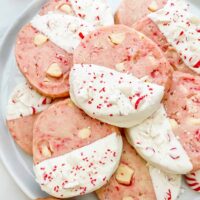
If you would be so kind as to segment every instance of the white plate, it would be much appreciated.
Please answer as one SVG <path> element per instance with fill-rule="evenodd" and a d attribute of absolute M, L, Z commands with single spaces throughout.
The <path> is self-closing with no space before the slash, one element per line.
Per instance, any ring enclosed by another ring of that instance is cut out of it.
<path fill-rule="evenodd" d="M 0 65 L 1 69 L 0 78 L 0 127 L 1 132 L 0 135 L 0 156 L 4 164 L 11 175 L 20 188 L 23 190 L 26 195 L 32 199 L 34 199 L 45 196 L 47 195 L 41 191 L 34 179 L 34 176 L 32 168 L 32 158 L 23 153 L 19 147 L 15 144 L 6 127 L 5 122 L 5 110 L 8 98 L 14 86 L 24 78 L 21 75 L 17 70 L 14 53 L 14 47 L 16 36 L 21 27 L 31 19 L 39 10 L 42 4 L 44 4 L 46 0 L 34 0 L 10 28 L 5 35 L 3 39 L 2 43 L 0 47 Z M 200 200 L 200 194 L 193 192 L 187 188 L 184 194 L 180 196 L 180 200 Z M 196 14 L 199 14 L 200 4 L 199 0 L 191 0 L 194 5 L 193 9 Z M 97 198 L 92 194 L 83 197 L 75 198 L 77 200 L 96 200 Z M 110 0 L 110 5 L 111 3 L 114 12 L 118 6 L 120 0 Z"/>

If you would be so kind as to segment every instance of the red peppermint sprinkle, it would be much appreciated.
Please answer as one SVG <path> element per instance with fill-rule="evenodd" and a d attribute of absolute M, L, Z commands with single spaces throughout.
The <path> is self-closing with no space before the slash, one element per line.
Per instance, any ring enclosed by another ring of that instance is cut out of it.
<path fill-rule="evenodd" d="M 200 129 L 199 129 L 195 131 L 195 137 L 198 142 L 200 142 Z"/>
<path fill-rule="evenodd" d="M 80 38 L 83 39 L 84 39 L 85 36 L 84 36 L 82 32 L 80 32 L 79 35 Z"/>
<path fill-rule="evenodd" d="M 169 189 L 166 195 L 167 195 L 165 198 L 165 200 L 172 200 L 172 197 L 171 190 Z"/>
<path fill-rule="evenodd" d="M 139 98 L 138 98 L 135 104 L 135 109 L 137 110 L 141 101 L 147 96 L 145 95 L 143 96 Z"/>
<path fill-rule="evenodd" d="M 47 103 L 47 99 L 45 97 L 42 102 L 42 105 L 46 105 Z"/>
<path fill-rule="evenodd" d="M 195 68 L 200 68 L 200 60 L 192 67 Z"/>
<path fill-rule="evenodd" d="M 179 35 L 180 36 L 182 36 L 184 33 L 184 31 L 181 31 Z"/>
<path fill-rule="evenodd" d="M 36 114 L 36 110 L 35 107 L 31 107 L 32 109 L 32 114 L 35 115 Z"/>

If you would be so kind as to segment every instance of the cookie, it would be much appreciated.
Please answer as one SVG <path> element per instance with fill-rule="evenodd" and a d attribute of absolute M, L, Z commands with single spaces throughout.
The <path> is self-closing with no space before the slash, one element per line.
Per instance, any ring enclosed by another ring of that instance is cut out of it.
<path fill-rule="evenodd" d="M 200 85 L 200 77 L 196 76 L 185 73 L 179 72 L 174 72 L 172 81 L 172 85 L 165 102 L 164 102 L 168 117 L 172 120 L 173 125 L 172 129 L 175 135 L 177 136 L 188 155 L 193 165 L 193 171 L 197 171 L 200 167 L 200 133 L 200 118 L 199 109 L 200 97 L 199 93 Z"/>
<path fill-rule="evenodd" d="M 121 136 L 117 128 L 103 123 L 88 117 L 84 112 L 79 109 L 68 99 L 55 104 L 41 114 L 35 123 L 33 133 L 33 157 L 35 165 L 34 169 L 37 181 L 40 185 L 42 190 L 53 196 L 60 198 L 66 198 L 86 194 L 92 192 L 101 187 L 107 182 L 115 171 L 119 163 L 122 149 L 122 141 Z"/>
<path fill-rule="evenodd" d="M 197 171 L 186 175 L 185 178 L 185 180 L 189 187 L 193 190 L 197 192 L 200 192 L 200 171 Z"/>
<path fill-rule="evenodd" d="M 22 73 L 31 85 L 41 94 L 55 98 L 69 96 L 69 84 L 68 82 L 69 72 L 72 65 L 73 53 L 74 49 L 88 32 L 94 28 L 81 19 L 63 14 L 57 13 L 50 13 L 43 16 L 37 16 L 32 20 L 31 24 L 25 25 L 19 33 L 17 39 L 15 52 L 16 56 L 16 60 L 19 68 Z"/>
<path fill-rule="evenodd" d="M 122 1 L 116 14 L 116 22 L 120 24 L 123 24 L 128 26 L 132 26 L 133 24 L 147 15 L 152 12 L 154 12 L 158 10 L 164 6 L 166 4 L 167 0 L 139 0 L 141 1 L 133 0 L 122 0 Z"/>
<path fill-rule="evenodd" d="M 42 96 L 35 91 L 28 83 L 25 82 L 17 85 L 12 93 L 8 102 L 7 109 L 7 113 L 6 117 L 7 123 L 8 128 L 12 136 L 18 145 L 27 153 L 31 155 L 32 155 L 32 143 L 33 129 L 33 125 L 39 114 L 41 112 L 47 109 L 52 102 L 52 99 Z"/>
<path fill-rule="evenodd" d="M 142 34 L 128 27 L 121 25 L 116 25 L 112 26 L 100 28 L 94 31 L 84 38 L 84 39 L 75 51 L 74 56 L 74 64 L 94 64 L 107 67 L 121 72 L 128 73 L 132 74 L 138 78 L 142 78 L 147 81 L 152 82 L 164 86 L 167 91 L 170 83 L 170 78 L 173 70 L 162 53 L 155 43 Z"/>
<path fill-rule="evenodd" d="M 113 25 L 114 23 L 114 19 L 111 8 L 109 6 L 106 0 L 94 0 L 96 1 L 90 0 L 77 0 L 79 1 L 73 0 L 67 0 L 69 1 L 63 0 L 50 0 L 43 6 L 40 12 L 40 15 L 43 15 L 53 11 L 54 12 L 61 12 L 68 15 L 72 15 L 80 18 L 95 26 L 96 27 Z"/>
<path fill-rule="evenodd" d="M 137 22 L 132 27 L 143 33 L 154 41 L 155 41 L 165 54 L 166 57 L 170 63 L 176 70 L 189 73 L 195 73 L 200 74 L 200 53 L 199 48 L 200 39 L 199 28 L 200 20 L 191 13 L 190 10 L 189 4 L 184 1 L 178 0 L 179 1 L 170 0 L 164 8 L 156 12 L 149 15 L 143 19 Z"/>
<path fill-rule="evenodd" d="M 142 200 L 140 199 L 149 200 L 163 200 L 167 199 L 176 200 L 177 197 L 180 191 L 181 183 L 181 175 L 173 175 L 167 174 L 163 172 L 158 169 L 148 165 L 124 139 L 124 144 L 122 156 L 120 164 L 116 172 L 112 177 L 106 186 L 102 187 L 101 189 L 97 191 L 97 195 L 100 200 L 114 200 L 112 199 L 121 200 Z"/>
<path fill-rule="evenodd" d="M 93 64 L 75 64 L 72 69 L 70 73 L 70 96 L 72 100 L 77 106 L 83 110 L 90 116 L 103 122 L 120 127 L 124 127 L 128 128 L 141 123 L 158 109 L 162 100 L 164 93 L 164 87 L 154 84 L 150 83 L 146 83 L 137 78 L 132 75 L 125 74 L 105 67 Z"/>
<path fill-rule="evenodd" d="M 153 115 L 143 122 L 137 126 L 130 128 L 126 130 L 126 136 L 129 142 L 146 161 L 159 168 L 169 173 L 178 174 L 186 174 L 191 171 L 193 167 L 188 154 L 184 149 L 182 144 L 176 137 L 173 131 L 172 125 L 173 121 L 168 118 L 166 111 L 163 104 Z"/>

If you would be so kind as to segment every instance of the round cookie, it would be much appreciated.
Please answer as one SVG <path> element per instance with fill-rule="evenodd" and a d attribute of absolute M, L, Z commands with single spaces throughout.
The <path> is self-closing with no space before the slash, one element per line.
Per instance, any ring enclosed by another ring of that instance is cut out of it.
<path fill-rule="evenodd" d="M 85 194 L 100 188 L 102 186 L 108 181 L 117 168 L 121 156 L 122 146 L 122 140 L 118 129 L 112 126 L 102 123 L 87 116 L 84 112 L 80 110 L 68 99 L 53 105 L 39 116 L 34 126 L 33 135 L 33 156 L 35 165 L 34 168 L 37 180 L 41 187 L 41 189 L 53 196 L 60 198 L 66 198 Z"/>
<path fill-rule="evenodd" d="M 79 1 L 73 0 L 67 0 L 69 1 L 63 0 L 50 0 L 43 6 L 40 12 L 40 15 L 43 15 L 51 11 L 61 12 L 66 14 L 71 15 L 82 18 L 84 20 L 91 24 L 95 25 L 96 27 L 103 26 L 113 25 L 114 23 L 114 19 L 111 8 L 109 6 L 106 0 L 78 0 Z"/>
<path fill-rule="evenodd" d="M 150 83 L 146 83 L 137 78 L 132 75 L 119 72 L 109 68 L 93 64 L 75 64 L 72 69 L 70 73 L 70 96 L 72 100 L 78 107 L 86 112 L 90 116 L 101 121 L 118 127 L 127 128 L 134 126 L 139 124 L 154 113 L 159 107 L 161 102 L 164 95 L 164 87 L 154 84 Z"/>
<path fill-rule="evenodd" d="M 32 155 L 32 143 L 33 129 L 33 125 L 40 112 L 48 108 L 52 101 L 51 99 L 40 95 L 29 86 L 28 83 L 22 83 L 18 85 L 17 85 L 10 97 L 7 108 L 7 115 L 6 117 L 8 129 L 16 142 L 25 152 L 31 155 Z"/>
<path fill-rule="evenodd" d="M 185 178 L 185 180 L 189 187 L 193 190 L 197 192 L 200 192 L 200 171 L 197 171 L 186 175 Z"/>
<path fill-rule="evenodd" d="M 166 4 L 167 0 L 139 0 L 141 1 L 135 0 L 122 0 L 122 1 L 116 14 L 116 22 L 120 24 L 125 24 L 123 25 L 131 26 L 136 22 L 150 13 L 158 10 L 164 6 Z"/>
<path fill-rule="evenodd" d="M 188 3 L 184 1 L 174 1 L 170 0 L 164 8 L 154 13 L 150 14 L 146 17 L 140 20 L 133 25 L 133 28 L 141 32 L 147 36 L 151 39 L 161 48 L 169 62 L 176 70 L 180 71 L 194 74 L 195 73 L 200 74 L 200 68 L 199 43 L 199 39 L 198 28 L 200 23 L 198 18 L 193 15 L 188 7 Z"/>
<path fill-rule="evenodd" d="M 112 199 L 121 200 L 139 200 L 143 199 L 148 200 L 162 200 L 167 199 L 176 200 L 177 197 L 180 191 L 181 183 L 181 175 L 172 175 L 164 173 L 158 169 L 147 165 L 147 164 L 136 152 L 124 139 L 124 144 L 122 156 L 121 161 L 119 167 L 106 186 L 102 187 L 101 189 L 97 191 L 97 195 L 100 200 L 114 200 Z"/>
<path fill-rule="evenodd" d="M 200 77 L 196 76 L 185 73 L 179 72 L 174 72 L 173 76 L 171 89 L 167 95 L 166 100 L 164 103 L 168 117 L 170 118 L 173 123 L 172 129 L 175 135 L 177 136 L 188 155 L 193 165 L 193 171 L 197 171 L 200 167 L 200 111 L 199 113 L 200 97 L 199 93 L 200 87 Z"/>
<path fill-rule="evenodd" d="M 18 35 L 15 52 L 16 54 L 16 59 L 19 69 L 29 82 L 37 91 L 46 96 L 55 97 L 64 97 L 69 95 L 69 91 L 68 78 L 70 69 L 72 65 L 73 50 L 84 36 L 86 34 L 94 28 L 88 24 L 81 19 L 63 14 L 57 13 L 50 13 L 43 16 L 36 16 L 31 22 L 31 24 L 24 26 Z"/>
<path fill-rule="evenodd" d="M 163 104 L 154 114 L 140 124 L 134 127 L 132 127 L 126 130 L 126 136 L 129 142 L 144 159 L 149 163 L 169 173 L 176 174 L 186 174 L 190 172 L 193 167 L 189 157 L 187 153 L 184 149 L 180 141 L 176 137 L 173 131 L 172 125 L 173 121 L 168 118 L 166 111 Z"/>
<path fill-rule="evenodd" d="M 127 73 L 127 72 L 132 74 L 138 78 L 142 78 L 145 80 L 164 86 L 167 90 L 169 87 L 172 70 L 171 67 L 162 53 L 155 43 L 142 34 L 128 27 L 121 25 L 112 26 L 101 28 L 87 35 L 75 51 L 74 56 L 74 64 L 95 64 L 111 68 L 121 72 Z"/>

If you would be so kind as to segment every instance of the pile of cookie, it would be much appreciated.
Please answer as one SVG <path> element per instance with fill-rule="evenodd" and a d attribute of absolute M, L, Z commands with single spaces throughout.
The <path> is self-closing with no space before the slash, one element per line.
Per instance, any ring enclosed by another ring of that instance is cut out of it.
<path fill-rule="evenodd" d="M 10 97 L 7 108 L 7 125 L 11 134 L 18 145 L 33 158 L 36 179 L 42 190 L 57 198 L 68 198 L 95 192 L 100 200 L 176 200 L 180 194 L 182 174 L 192 189 L 200 191 L 200 115 L 199 111 L 200 99 L 200 19 L 194 16 L 190 11 L 190 5 L 183 0 L 123 0 L 114 17 L 111 9 L 105 0 L 50 0 L 30 22 L 22 28 L 18 35 L 15 49 L 17 66 L 25 78 L 25 81 L 16 86 Z"/>

